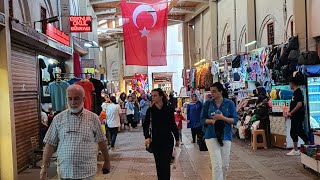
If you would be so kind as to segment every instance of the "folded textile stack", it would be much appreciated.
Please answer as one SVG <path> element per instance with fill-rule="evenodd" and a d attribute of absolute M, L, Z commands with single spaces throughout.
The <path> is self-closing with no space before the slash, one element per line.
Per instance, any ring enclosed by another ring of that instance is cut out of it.
<path fill-rule="evenodd" d="M 300 148 L 301 153 L 305 154 L 310 157 L 317 160 L 320 160 L 320 145 L 305 145 L 301 146 L 301 150 Z"/>

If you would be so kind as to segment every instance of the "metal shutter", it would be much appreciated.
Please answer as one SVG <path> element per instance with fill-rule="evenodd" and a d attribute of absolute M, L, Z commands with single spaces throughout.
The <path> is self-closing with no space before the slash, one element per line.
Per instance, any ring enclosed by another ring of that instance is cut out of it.
<path fill-rule="evenodd" d="M 37 65 L 36 56 L 36 52 L 32 50 L 16 45 L 12 45 L 11 62 L 11 68 L 13 88 L 14 104 L 14 111 L 16 138 L 17 160 L 18 171 L 20 172 L 24 169 L 30 164 L 32 152 L 31 147 L 31 137 L 34 136 L 39 140 L 39 113 L 38 90 Z"/>

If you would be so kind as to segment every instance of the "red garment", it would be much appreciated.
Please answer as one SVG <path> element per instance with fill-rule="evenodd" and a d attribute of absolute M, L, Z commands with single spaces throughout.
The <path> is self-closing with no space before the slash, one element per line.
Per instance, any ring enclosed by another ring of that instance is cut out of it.
<path fill-rule="evenodd" d="M 161 0 L 138 0 L 139 3 L 134 3 L 125 1 L 121 1 L 122 18 L 125 19 L 123 26 L 124 41 L 125 47 L 126 65 L 154 66 L 166 66 L 167 64 L 166 57 L 167 25 L 168 3 L 164 2 Z"/>
<path fill-rule="evenodd" d="M 82 72 L 81 69 L 80 61 L 80 57 L 79 53 L 75 52 L 74 53 L 74 76 L 78 78 L 82 77 L 81 76 L 80 73 Z"/>
<path fill-rule="evenodd" d="M 93 84 L 89 81 L 78 81 L 80 82 L 76 82 L 76 84 L 81 86 L 83 87 L 85 91 L 85 95 L 84 108 L 91 111 L 92 109 L 92 94 L 95 89 L 94 88 Z"/>
<path fill-rule="evenodd" d="M 182 120 L 186 121 L 185 120 L 185 118 L 180 114 L 175 114 L 174 116 L 176 124 L 177 124 L 178 129 L 182 129 Z"/>

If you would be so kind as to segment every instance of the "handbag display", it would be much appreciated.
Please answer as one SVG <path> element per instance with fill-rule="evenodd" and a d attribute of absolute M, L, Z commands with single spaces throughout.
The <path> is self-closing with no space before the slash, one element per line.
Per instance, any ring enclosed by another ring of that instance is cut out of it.
<path fill-rule="evenodd" d="M 237 56 L 236 56 L 234 60 L 232 62 L 232 68 L 239 68 L 241 63 L 241 56 L 239 55 Z"/>
<path fill-rule="evenodd" d="M 309 52 L 305 52 L 301 53 L 301 54 L 298 59 L 298 64 L 301 65 L 313 65 L 320 64 L 320 60 L 318 55 L 317 52 L 313 51 L 307 51 Z"/>
<path fill-rule="evenodd" d="M 289 38 L 288 41 L 288 49 L 291 50 L 298 50 L 299 48 L 299 41 L 298 36 L 293 36 Z"/>
<path fill-rule="evenodd" d="M 151 108 L 150 110 L 150 121 L 149 130 L 149 134 L 151 138 L 151 142 L 150 142 L 149 146 L 146 146 L 146 151 L 150 152 L 148 153 L 153 153 L 152 138 L 152 117 Z"/>

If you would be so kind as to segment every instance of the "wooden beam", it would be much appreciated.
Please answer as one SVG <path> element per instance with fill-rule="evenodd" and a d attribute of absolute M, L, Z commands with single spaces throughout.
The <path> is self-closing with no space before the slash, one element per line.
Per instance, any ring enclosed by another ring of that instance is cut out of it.
<path fill-rule="evenodd" d="M 180 2 L 192 2 L 205 3 L 209 3 L 209 0 L 180 0 Z"/>
<path fill-rule="evenodd" d="M 168 7 L 168 12 L 172 11 L 170 10 L 181 0 L 172 0 Z"/>
<path fill-rule="evenodd" d="M 114 14 L 118 11 L 117 10 L 116 8 L 111 8 L 113 9 L 109 9 L 104 11 L 95 12 L 95 13 L 97 16 L 107 14 Z"/>
<path fill-rule="evenodd" d="M 198 15 L 202 12 L 208 8 L 209 8 L 209 4 L 199 4 L 196 8 L 194 13 L 192 14 L 187 14 L 185 17 L 185 22 L 188 22 Z"/>
<path fill-rule="evenodd" d="M 168 20 L 175 21 L 177 21 L 184 22 L 185 18 L 185 16 L 183 15 L 168 15 Z"/>
<path fill-rule="evenodd" d="M 120 0 L 90 0 L 91 5 L 93 5 L 107 3 L 120 2 Z"/>
<path fill-rule="evenodd" d="M 194 13 L 195 12 L 195 8 L 185 7 L 175 7 L 169 12 L 172 13 L 181 13 L 185 14 Z"/>

